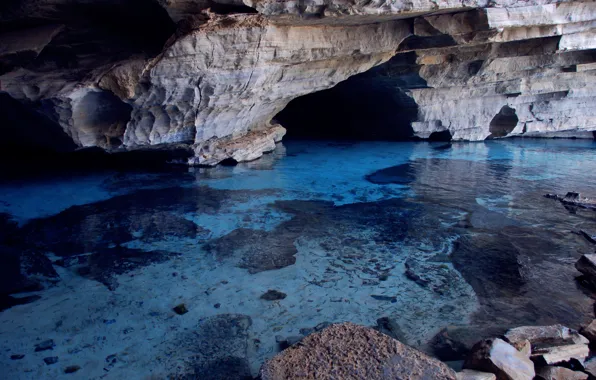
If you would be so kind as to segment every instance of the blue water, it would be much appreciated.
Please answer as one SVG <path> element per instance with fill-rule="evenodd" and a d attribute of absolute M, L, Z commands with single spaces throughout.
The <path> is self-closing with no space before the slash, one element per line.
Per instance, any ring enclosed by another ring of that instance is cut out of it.
<path fill-rule="evenodd" d="M 596 215 L 593 211 L 568 209 L 543 194 L 577 191 L 586 196 L 596 196 L 596 143 L 584 140 L 532 140 L 524 139 L 475 143 L 287 142 L 259 160 L 230 167 L 140 172 L 99 172 L 82 175 L 16 181 L 0 184 L 0 215 L 6 232 L 0 242 L 9 252 L 27 252 L 23 263 L 30 282 L 6 285 L 16 298 L 38 296 L 34 301 L 0 311 L 0 363 L 8 379 L 77 378 L 161 378 L 187 375 L 201 378 L 224 369 L 255 375 L 262 362 L 279 351 L 279 340 L 304 335 L 320 323 L 346 321 L 375 326 L 379 318 L 390 318 L 400 340 L 436 355 L 429 342 L 443 327 L 454 326 L 481 337 L 517 325 L 562 323 L 575 328 L 593 317 L 591 294 L 578 283 L 573 263 L 584 253 L 592 253 L 595 246 L 571 231 L 586 230 L 596 234 Z M 35 344 L 53 338 L 54 349 L 35 353 Z M 260 297 L 269 290 L 284 292 L 284 299 L 266 300 Z M 76 374 L 63 375 L 63 369 L 71 364 L 82 367 Z M 183 303 L 189 311 L 180 316 L 171 309 Z M 45 365 L 43 357 L 58 356 L 58 364 Z M 12 354 L 26 354 L 22 360 L 10 360 Z"/>

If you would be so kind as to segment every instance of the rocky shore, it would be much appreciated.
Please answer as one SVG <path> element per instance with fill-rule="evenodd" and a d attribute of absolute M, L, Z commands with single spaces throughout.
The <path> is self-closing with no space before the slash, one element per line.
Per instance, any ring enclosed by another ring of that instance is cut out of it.
<path fill-rule="evenodd" d="M 430 344 L 436 355 L 449 359 L 450 366 L 459 369 L 458 373 L 442 362 L 399 342 L 399 329 L 393 331 L 390 320 L 379 319 L 378 326 L 372 328 L 346 323 L 320 327 L 304 338 L 296 337 L 286 340 L 280 339 L 280 347 L 285 350 L 263 365 L 259 374 L 262 380 L 302 379 L 389 379 L 428 380 L 435 379 L 472 380 L 583 380 L 596 378 L 596 319 L 577 331 L 562 325 L 536 326 L 523 326 L 510 329 L 504 333 L 471 344 L 470 335 L 459 336 L 448 329 L 441 330 Z M 579 283 L 596 293 L 596 254 L 583 254 L 574 267 L 583 274 L 577 278 Z M 566 206 L 593 208 L 594 200 L 590 198 L 582 198 L 579 193 L 570 192 L 565 197 L 549 194 L 544 197 L 560 200 Z M 594 237 L 584 231 L 579 232 L 591 243 L 596 244 Z"/>
<path fill-rule="evenodd" d="M 596 377 L 596 357 L 590 349 L 596 342 L 596 319 L 591 324 L 583 328 L 580 333 L 561 325 L 541 326 L 524 326 L 508 330 L 504 335 L 480 341 L 473 345 L 460 364 L 462 369 L 457 372 L 445 364 L 401 343 L 397 340 L 374 329 L 349 323 L 335 324 L 313 333 L 293 344 L 262 366 L 259 377 L 263 380 L 301 379 L 388 379 L 429 380 L 433 379 L 474 380 L 586 380 Z"/>

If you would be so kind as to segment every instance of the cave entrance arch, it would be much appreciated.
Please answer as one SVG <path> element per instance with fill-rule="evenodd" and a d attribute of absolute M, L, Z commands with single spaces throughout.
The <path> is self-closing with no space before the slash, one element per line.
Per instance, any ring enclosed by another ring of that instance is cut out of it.
<path fill-rule="evenodd" d="M 409 62 L 404 62 L 404 56 L 395 57 L 391 60 L 366 72 L 353 76 L 329 89 L 305 95 L 292 100 L 274 119 L 287 129 L 286 139 L 332 139 L 355 140 L 410 140 L 413 136 L 412 122 L 418 119 L 418 106 L 406 90 L 410 88 L 426 87 L 426 83 L 415 73 L 397 70 L 398 67 L 408 67 Z"/>
<path fill-rule="evenodd" d="M 504 137 L 511 133 L 516 126 L 519 120 L 514 109 L 506 105 L 501 108 L 501 110 L 495 116 L 491 121 L 489 125 L 490 138 L 495 138 Z"/>

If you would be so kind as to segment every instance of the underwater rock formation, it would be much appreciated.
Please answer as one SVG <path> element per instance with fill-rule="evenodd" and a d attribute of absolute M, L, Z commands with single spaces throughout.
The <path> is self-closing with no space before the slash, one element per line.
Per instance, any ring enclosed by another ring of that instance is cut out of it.
<path fill-rule="evenodd" d="M 273 149 L 286 131 L 274 119 L 293 99 L 330 88 L 354 75 L 380 65 L 367 78 L 378 77 L 393 85 L 399 97 L 410 97 L 419 109 L 411 130 L 414 137 L 435 139 L 474 140 L 512 136 L 591 137 L 596 125 L 593 84 L 596 59 L 594 33 L 596 2 L 517 1 L 357 2 L 332 0 L 321 3 L 282 1 L 175 0 L 171 1 L 110 0 L 100 4 L 91 1 L 29 0 L 0 4 L 0 89 L 55 125 L 79 147 L 100 147 L 109 151 L 129 150 L 158 144 L 167 150 L 171 145 L 188 144 L 195 153 L 187 162 L 193 165 L 214 165 L 224 160 L 250 161 Z"/>

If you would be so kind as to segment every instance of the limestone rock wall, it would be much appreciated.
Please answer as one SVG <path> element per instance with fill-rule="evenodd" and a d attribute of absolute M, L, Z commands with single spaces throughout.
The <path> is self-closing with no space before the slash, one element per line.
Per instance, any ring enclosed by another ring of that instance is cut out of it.
<path fill-rule="evenodd" d="M 424 17 L 425 25 L 432 27 L 432 34 L 420 27 L 416 33 L 418 39 L 407 48 L 423 47 L 415 50 L 416 62 L 412 66 L 427 83 L 427 88 L 411 89 L 411 95 L 419 106 L 419 121 L 412 124 L 417 137 L 427 138 L 434 132 L 449 131 L 455 140 L 481 140 L 489 138 L 523 135 L 552 137 L 557 136 L 592 137 L 588 132 L 596 129 L 596 93 L 594 89 L 596 52 L 593 48 L 594 40 L 590 38 L 596 6 L 594 2 L 536 5 L 509 9 L 493 8 L 473 12 L 486 16 L 486 24 L 460 22 L 466 17 L 462 14 Z M 479 15 L 467 19 L 483 19 Z"/>
<path fill-rule="evenodd" d="M 587 137 L 595 129 L 593 81 L 596 62 L 594 33 L 596 2 L 534 0 L 462 1 L 416 1 L 412 2 L 329 0 L 315 2 L 232 0 L 111 0 L 99 3 L 89 0 L 29 0 L 0 4 L 0 90 L 61 127 L 78 147 L 98 146 L 111 151 L 128 150 L 152 145 L 187 144 L 196 152 L 189 164 L 212 165 L 230 157 L 238 161 L 252 160 L 274 147 L 285 131 L 273 118 L 294 98 L 332 87 L 349 77 L 381 64 L 389 68 L 386 75 L 420 80 L 400 80 L 400 93 L 405 91 L 418 105 L 418 120 L 412 124 L 415 137 L 430 138 L 435 133 L 447 133 L 455 140 L 473 140 L 520 135 L 567 136 Z"/>

